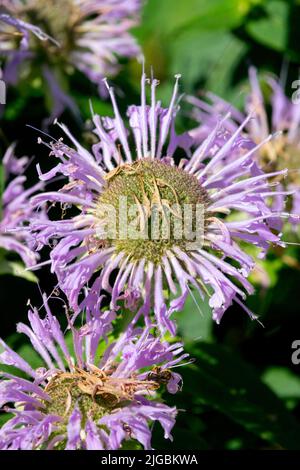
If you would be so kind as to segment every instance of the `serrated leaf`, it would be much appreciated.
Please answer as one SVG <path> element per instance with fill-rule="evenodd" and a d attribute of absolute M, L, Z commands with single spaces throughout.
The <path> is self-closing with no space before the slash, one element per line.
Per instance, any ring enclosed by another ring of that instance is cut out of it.
<path fill-rule="evenodd" d="M 275 0 L 277 1 L 271 1 L 265 4 L 266 17 L 251 21 L 247 24 L 246 29 L 251 36 L 258 42 L 266 46 L 279 51 L 285 51 L 287 43 L 287 27 L 289 23 L 288 19 L 289 7 L 288 2 Z"/>

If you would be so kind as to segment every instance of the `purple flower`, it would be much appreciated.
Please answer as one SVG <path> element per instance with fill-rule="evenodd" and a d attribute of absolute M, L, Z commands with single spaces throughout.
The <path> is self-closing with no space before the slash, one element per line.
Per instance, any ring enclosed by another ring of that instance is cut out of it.
<path fill-rule="evenodd" d="M 181 310 L 193 287 L 204 300 L 208 295 L 214 318 L 218 323 L 226 309 L 235 301 L 239 303 L 254 290 L 246 278 L 256 263 L 239 245 L 240 240 L 255 245 L 265 252 L 270 244 L 280 244 L 280 238 L 270 230 L 266 221 L 275 215 L 265 202 L 271 192 L 267 178 L 283 174 L 283 171 L 266 174 L 257 170 L 252 158 L 258 147 L 246 150 L 228 164 L 228 159 L 241 144 L 241 133 L 251 117 L 246 118 L 238 130 L 219 147 L 219 123 L 200 147 L 189 134 L 176 135 L 174 122 L 177 109 L 178 76 L 169 107 L 163 109 L 155 96 L 157 81 L 151 80 L 151 104 L 146 106 L 146 78 L 143 73 L 142 82 L 141 104 L 128 107 L 129 129 L 125 125 L 117 106 L 113 90 L 109 89 L 115 115 L 111 118 L 94 115 L 95 133 L 100 140 L 90 152 L 81 146 L 64 125 L 60 126 L 76 149 L 70 147 L 61 140 L 50 142 L 51 155 L 60 161 L 53 169 L 44 175 L 38 167 L 41 180 L 50 180 L 59 173 L 68 177 L 68 183 L 56 192 L 47 192 L 32 198 L 33 208 L 48 201 L 52 205 L 59 202 L 63 207 L 63 218 L 42 222 L 32 220 L 31 229 L 40 248 L 55 241 L 55 245 L 51 251 L 51 267 L 76 314 L 83 309 L 98 319 L 102 308 L 109 301 L 111 310 L 117 310 L 123 302 L 126 307 L 138 311 L 137 316 L 144 315 L 147 324 L 153 311 L 160 330 L 175 333 L 175 325 L 170 317 L 174 311 Z M 68 216 L 69 206 L 77 206 L 78 212 L 73 216 Z M 240 214 L 238 220 L 227 218 L 230 213 Z M 177 165 L 178 156 L 182 157 Z"/>
<path fill-rule="evenodd" d="M 4 70 L 4 79 L 9 83 L 16 83 L 19 77 L 18 70 L 22 64 L 24 74 L 28 76 L 33 69 L 37 75 L 44 76 L 54 100 L 51 121 L 67 107 L 78 113 L 75 103 L 71 99 L 62 89 L 60 77 L 61 73 L 70 74 L 75 69 L 79 70 L 103 90 L 102 83 L 102 77 L 115 75 L 119 69 L 119 57 L 135 57 L 141 52 L 129 30 L 138 23 L 141 0 L 68 0 L 64 2 L 64 15 L 61 14 L 61 1 L 35 0 L 16 1 L 4 0 L 0 14 L 0 54 L 7 56 L 6 66 Z M 19 34 L 15 34 L 16 28 Z"/>
<path fill-rule="evenodd" d="M 20 256 L 27 267 L 34 265 L 39 257 L 37 253 L 33 251 L 32 247 L 33 243 L 31 234 L 28 230 L 28 221 L 33 215 L 41 220 L 47 220 L 43 210 L 35 211 L 29 203 L 29 200 L 32 195 L 43 188 L 44 184 L 40 182 L 28 189 L 23 188 L 27 177 L 22 175 L 24 168 L 28 161 L 27 157 L 17 159 L 14 155 L 14 145 L 11 145 L 5 153 L 2 162 L 0 177 L 4 186 L 2 194 L 0 194 L 1 203 L 0 210 L 0 246 L 6 250 L 15 252 Z M 11 175 L 15 175 L 14 179 L 10 179 Z"/>
<path fill-rule="evenodd" d="M 22 323 L 17 324 L 17 331 L 28 336 L 32 345 L 46 366 L 35 370 L 0 339 L 0 362 L 8 366 L 13 366 L 22 372 L 22 377 L 5 372 L 1 373 L 2 379 L 0 386 L 0 406 L 14 415 L 0 430 L 0 450 L 13 449 L 27 450 L 36 449 L 85 449 L 90 450 L 119 449 L 125 441 L 138 441 L 145 449 L 151 449 L 151 423 L 158 421 L 164 429 L 165 437 L 171 439 L 171 430 L 175 422 L 176 409 L 158 401 L 156 392 L 163 384 L 173 394 L 180 388 L 180 376 L 171 370 L 189 355 L 183 353 L 181 343 L 170 344 L 152 335 L 149 328 L 143 329 L 129 329 L 115 342 L 105 346 L 105 339 L 109 326 L 107 322 L 94 319 L 78 329 L 70 324 L 73 339 L 71 351 L 56 317 L 52 315 L 45 300 L 46 318 L 41 318 L 35 308 L 28 312 L 30 327 Z"/>
<path fill-rule="evenodd" d="M 21 20 L 7 13 L 9 11 L 8 7 L 12 8 L 12 7 L 16 8 L 17 5 L 13 5 L 13 2 L 3 0 L 0 11 L 0 54 L 7 57 L 7 62 L 4 71 L 4 79 L 7 83 L 16 84 L 18 80 L 18 68 L 27 60 L 32 59 L 33 55 L 30 49 L 30 35 L 33 34 L 38 41 L 46 41 L 51 43 L 58 47 L 59 45 L 55 40 L 45 33 L 39 28 L 39 27 Z M 19 9 L 21 6 L 19 3 Z"/>
<path fill-rule="evenodd" d="M 257 145 L 265 141 L 270 133 L 274 134 L 275 138 L 264 146 L 260 146 L 253 156 L 260 168 L 269 173 L 288 168 L 288 173 L 283 181 L 280 176 L 272 182 L 277 186 L 274 205 L 278 209 L 284 207 L 284 196 L 291 195 L 292 203 L 291 212 L 299 217 L 290 218 L 291 223 L 298 224 L 300 212 L 300 170 L 299 166 L 300 158 L 300 103 L 294 102 L 285 96 L 284 89 L 279 80 L 269 76 L 265 79 L 264 85 L 269 87 L 271 93 L 270 98 L 266 104 L 259 82 L 256 69 L 251 67 L 249 71 L 250 93 L 246 100 L 245 113 L 240 112 L 218 96 L 211 93 L 206 93 L 206 100 L 188 96 L 188 101 L 194 105 L 192 113 L 194 117 L 201 125 L 192 131 L 192 135 L 199 142 L 203 141 L 223 115 L 230 112 L 232 117 L 224 123 L 228 132 L 235 132 L 244 120 L 247 114 L 252 113 L 252 118 L 245 127 L 244 140 L 248 139 Z M 271 105 L 270 114 L 267 110 L 266 105 Z"/>

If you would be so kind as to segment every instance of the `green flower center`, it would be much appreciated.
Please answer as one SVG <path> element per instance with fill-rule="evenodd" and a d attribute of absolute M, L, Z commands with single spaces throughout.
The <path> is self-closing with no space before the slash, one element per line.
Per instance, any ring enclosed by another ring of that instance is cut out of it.
<path fill-rule="evenodd" d="M 190 243 L 197 241 L 201 238 L 207 215 L 205 211 L 208 201 L 207 193 L 200 185 L 196 177 L 179 168 L 151 158 L 135 161 L 134 163 L 121 165 L 106 175 L 106 186 L 98 201 L 95 215 L 106 227 L 104 243 L 108 246 L 114 246 L 117 253 L 122 251 L 133 261 L 145 259 L 159 265 L 166 251 L 176 246 L 186 251 Z"/>

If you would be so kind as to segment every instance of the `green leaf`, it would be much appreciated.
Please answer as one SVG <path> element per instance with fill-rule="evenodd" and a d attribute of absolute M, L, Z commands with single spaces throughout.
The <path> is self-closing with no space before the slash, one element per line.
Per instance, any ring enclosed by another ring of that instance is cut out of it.
<path fill-rule="evenodd" d="M 266 2 L 265 9 L 267 17 L 258 19 L 254 21 L 249 22 L 246 27 L 247 32 L 258 42 L 273 49 L 284 52 L 287 45 L 287 33 L 289 6 L 288 2 L 275 0 L 267 3 Z"/>
<path fill-rule="evenodd" d="M 44 367 L 45 365 L 42 359 L 38 353 L 35 350 L 31 344 L 29 340 L 28 341 L 18 348 L 17 347 L 17 352 L 24 360 L 28 362 L 33 369 L 36 369 L 40 367 Z"/>
<path fill-rule="evenodd" d="M 91 102 L 93 110 L 95 114 L 99 114 L 101 116 L 113 116 L 113 112 L 111 104 L 100 99 L 96 97 L 92 97 L 87 95 L 81 95 L 73 93 L 74 98 L 75 98 L 80 110 L 80 114 L 83 119 L 91 119 L 91 115 L 90 102 Z"/>
<path fill-rule="evenodd" d="M 208 298 L 204 301 L 193 293 L 195 296 L 189 296 L 182 311 L 174 313 L 173 317 L 177 322 L 179 330 L 179 336 L 186 342 L 200 341 L 199 340 L 210 342 L 212 338 L 212 317 L 211 308 L 208 303 Z"/>
<path fill-rule="evenodd" d="M 142 446 L 138 441 L 131 439 L 127 441 L 123 441 L 123 443 L 121 449 L 122 450 L 142 450 Z"/>
<path fill-rule="evenodd" d="M 262 377 L 262 381 L 266 384 L 280 397 L 285 399 L 290 398 L 294 399 L 295 398 L 300 399 L 300 377 L 299 377 L 287 368 L 283 367 L 269 367 L 264 373 Z"/>
<path fill-rule="evenodd" d="M 144 34 L 147 36 L 149 31 L 160 31 L 163 36 L 171 34 L 176 35 L 183 30 L 191 27 L 195 27 L 210 30 L 216 30 L 224 28 L 228 29 L 239 26 L 251 6 L 251 0 L 209 0 L 188 0 L 176 2 L 176 8 L 174 8 L 174 0 L 149 0 L 144 8 L 143 21 Z"/>
<path fill-rule="evenodd" d="M 0 428 L 10 419 L 14 416 L 13 415 L 12 413 L 1 412 L 0 415 Z"/>
<path fill-rule="evenodd" d="M 191 349 L 190 353 L 196 360 L 189 373 L 184 375 L 184 382 L 185 390 L 195 390 L 194 402 L 192 406 L 199 404 L 205 405 L 219 411 L 260 438 L 286 449 L 300 449 L 300 425 L 289 412 L 281 401 L 261 380 L 254 368 L 241 359 L 234 353 L 221 346 L 208 344 L 200 344 Z M 195 388 L 195 384 L 200 385 Z"/>
<path fill-rule="evenodd" d="M 158 0 L 150 0 L 145 7 L 143 24 L 137 32 L 137 36 L 142 44 L 147 64 L 154 67 L 155 76 L 163 82 L 167 77 L 169 82 L 169 74 L 182 73 L 183 91 L 191 93 L 193 85 L 202 79 L 210 78 L 209 88 L 222 94 L 224 88 L 228 88 L 235 66 L 248 46 L 230 33 L 230 29 L 237 27 L 243 20 L 251 6 L 251 0 L 215 0 L 208 2 L 204 0 L 190 0 L 182 2 L 177 2 L 175 9 L 173 0 L 166 0 L 162 3 Z"/>
<path fill-rule="evenodd" d="M 26 361 L 30 364 L 31 367 L 35 369 L 40 367 L 44 367 L 44 362 L 29 342 L 17 347 L 17 343 L 14 344 L 13 340 L 15 335 L 10 335 L 12 336 L 6 339 L 6 343 Z M 1 372 L 9 373 L 18 377 L 28 378 L 26 373 L 18 369 L 17 367 L 9 365 L 1 364 Z M 0 346 L 0 353 L 4 352 L 2 346 Z M 18 340 L 21 338 L 19 336 Z"/>
<path fill-rule="evenodd" d="M 173 74 L 182 72 L 183 87 L 185 91 L 192 90 L 194 84 L 201 80 L 206 81 L 206 88 L 228 99 L 232 98 L 227 94 L 230 87 L 233 74 L 236 66 L 247 49 L 246 45 L 227 31 L 222 30 L 214 31 L 208 31 L 197 29 L 193 29 L 187 31 L 175 38 L 170 45 L 170 54 L 173 59 L 170 67 Z"/>
<path fill-rule="evenodd" d="M 10 275 L 19 277 L 31 282 L 37 282 L 37 277 L 31 271 L 27 271 L 25 267 L 21 262 L 15 261 L 11 261 L 4 258 L 0 260 L 0 275 Z"/>
<path fill-rule="evenodd" d="M 247 247 L 245 243 L 244 250 L 252 256 L 256 261 L 256 269 L 251 273 L 249 278 L 250 282 L 259 286 L 266 286 L 269 288 L 276 286 L 279 278 L 280 272 L 282 268 L 283 263 L 281 258 L 277 258 L 273 256 L 269 256 L 265 259 L 259 259 L 258 256 L 260 250 L 254 245 L 247 245 Z"/>

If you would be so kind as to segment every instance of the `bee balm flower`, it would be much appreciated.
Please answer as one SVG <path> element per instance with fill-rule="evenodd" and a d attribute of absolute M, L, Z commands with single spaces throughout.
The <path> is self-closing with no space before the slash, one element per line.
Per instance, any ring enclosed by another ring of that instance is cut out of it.
<path fill-rule="evenodd" d="M 24 184 L 27 178 L 22 174 L 28 159 L 25 157 L 18 159 L 14 156 L 14 144 L 8 148 L 3 157 L 0 175 L 0 188 L 3 190 L 2 195 L 0 189 L 0 247 L 6 250 L 15 252 L 20 256 L 27 267 L 34 265 L 38 258 L 38 253 L 33 251 L 30 247 L 31 245 L 31 236 L 27 229 L 28 220 L 34 211 L 32 207 L 29 203 L 29 198 L 36 192 L 42 189 L 44 185 L 40 182 L 28 189 L 24 189 Z M 41 219 L 45 218 L 44 211 L 40 211 L 34 214 Z M 11 175 L 16 175 L 12 180 Z"/>
<path fill-rule="evenodd" d="M 296 215 L 300 215 L 300 104 L 286 97 L 281 82 L 272 77 L 267 77 L 265 83 L 271 90 L 270 102 L 271 108 L 269 113 L 259 82 L 256 69 L 252 67 L 249 72 L 250 88 L 250 93 L 246 101 L 245 114 L 240 112 L 225 101 L 211 93 L 207 94 L 207 101 L 193 97 L 188 97 L 188 101 L 194 105 L 193 116 L 201 123 L 200 127 L 193 130 L 193 137 L 199 141 L 203 140 L 211 131 L 222 114 L 227 113 L 230 109 L 232 117 L 225 124 L 228 131 L 235 132 L 250 111 L 254 116 L 245 127 L 245 136 L 257 145 L 264 141 L 270 133 L 276 134 L 276 138 L 264 145 L 259 147 L 258 151 L 254 153 L 254 158 L 260 168 L 269 173 L 285 169 L 289 169 L 284 181 L 280 176 L 276 179 L 282 184 L 277 184 L 276 199 L 277 207 L 283 206 L 283 195 L 292 195 L 291 212 Z M 299 217 L 294 217 L 289 220 L 295 224 L 299 223 Z M 283 188 L 286 192 L 282 193 Z"/>
<path fill-rule="evenodd" d="M 32 220 L 31 227 L 39 247 L 56 242 L 50 254 L 52 271 L 56 273 L 61 288 L 66 294 L 75 313 L 84 309 L 96 316 L 101 315 L 102 304 L 109 299 L 111 310 L 118 310 L 121 300 L 129 308 L 145 316 L 147 323 L 153 311 L 160 329 L 175 332 L 176 327 L 171 318 L 172 312 L 182 309 L 192 287 L 203 298 L 208 296 L 214 319 L 219 322 L 224 312 L 234 301 L 239 302 L 254 289 L 246 279 L 256 262 L 239 247 L 239 239 L 248 242 L 266 250 L 270 243 L 280 243 L 279 237 L 271 232 L 265 221 L 274 215 L 265 202 L 270 192 L 268 177 L 283 173 L 255 174 L 252 156 L 258 147 L 249 150 L 227 165 L 223 164 L 240 143 L 240 131 L 249 122 L 250 116 L 218 151 L 214 153 L 219 124 L 211 133 L 202 145 L 191 150 L 195 143 L 190 134 L 176 135 L 174 125 L 177 106 L 178 76 L 169 107 L 164 109 L 155 97 L 156 79 L 151 81 L 151 105 L 146 106 L 146 76 L 142 75 L 141 105 L 128 107 L 129 128 L 126 127 L 118 109 L 113 90 L 109 88 L 115 114 L 114 118 L 94 116 L 95 132 L 99 139 L 90 152 L 83 148 L 62 124 L 61 127 L 77 149 L 71 148 L 61 140 L 50 143 L 51 155 L 61 161 L 49 172 L 39 176 L 44 181 L 60 173 L 69 177 L 69 182 L 57 192 L 48 192 L 31 198 L 34 208 L 45 202 L 63 204 L 65 219 L 42 222 Z M 233 211 L 247 216 L 231 222 L 226 218 Z M 79 212 L 72 217 L 66 216 L 69 205 L 76 206 Z"/>
<path fill-rule="evenodd" d="M 63 15 L 61 1 L 57 0 L 6 0 L 2 4 L 2 12 L 3 22 L 0 21 L 0 36 L 1 40 L 0 51 L 8 57 L 4 77 L 7 82 L 16 82 L 18 75 L 16 67 L 22 65 L 23 76 L 31 77 L 31 73 L 35 70 L 35 76 L 43 76 L 48 84 L 55 101 L 54 105 L 53 116 L 58 116 L 63 110 L 65 106 L 74 110 L 74 103 L 61 89 L 59 77 L 62 72 L 68 74 L 75 69 L 79 70 L 93 82 L 100 85 L 103 76 L 116 74 L 119 68 L 118 57 L 136 57 L 139 53 L 139 48 L 129 30 L 138 23 L 140 0 L 68 0 L 63 3 Z M 15 34 L 16 27 L 20 34 Z M 21 40 L 22 51 L 19 50 Z"/>
<path fill-rule="evenodd" d="M 138 441 L 145 449 L 151 449 L 151 434 L 150 423 L 157 421 L 162 425 L 166 438 L 171 438 L 171 430 L 175 422 L 176 409 L 155 400 L 157 390 L 164 384 L 172 394 L 178 390 L 180 383 L 180 376 L 171 369 L 188 355 L 182 353 L 182 346 L 178 343 L 171 345 L 152 336 L 147 328 L 142 332 L 137 329 L 128 331 L 106 349 L 101 358 L 97 357 L 97 347 L 104 346 L 105 324 L 98 320 L 87 323 L 78 330 L 72 326 L 74 357 L 72 357 L 57 319 L 51 313 L 46 304 L 47 314 L 44 319 L 40 317 L 36 309 L 29 311 L 30 327 L 22 323 L 17 326 L 18 332 L 27 335 L 46 367 L 34 370 L 29 364 L 1 340 L 0 345 L 0 363 L 15 367 L 26 374 L 29 378 L 21 378 L 10 373 L 1 372 L 2 379 L 0 385 L 0 406 L 7 405 L 6 411 L 15 415 L 2 426 L 0 433 L 0 449 L 38 450 L 43 449 L 85 449 L 89 450 L 120 449 L 124 441 Z"/>

